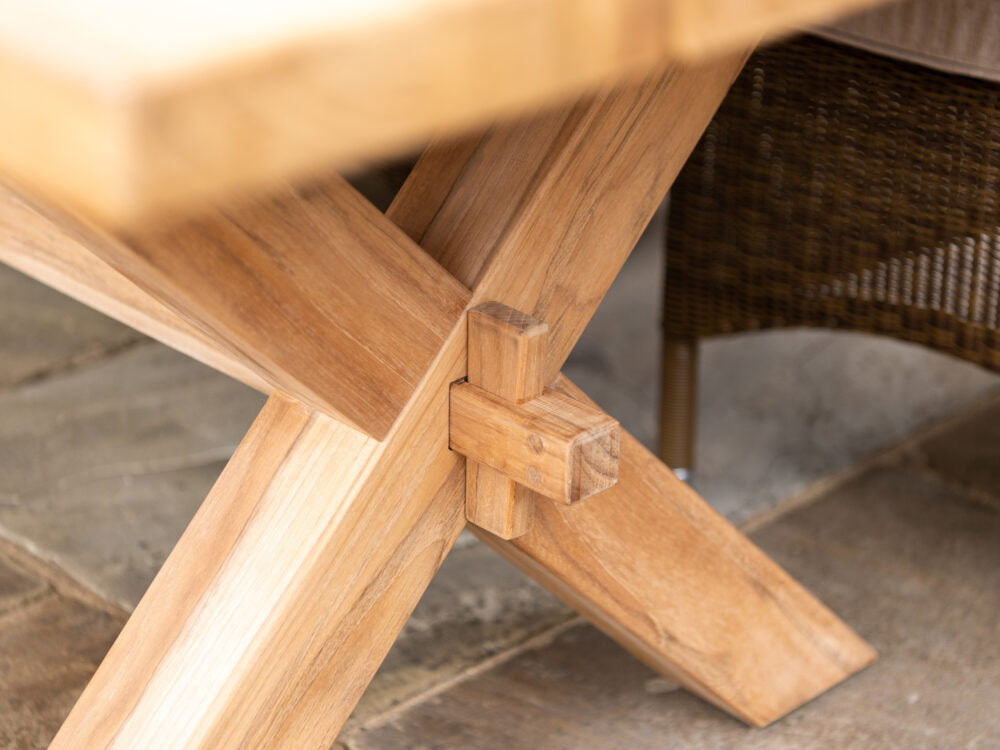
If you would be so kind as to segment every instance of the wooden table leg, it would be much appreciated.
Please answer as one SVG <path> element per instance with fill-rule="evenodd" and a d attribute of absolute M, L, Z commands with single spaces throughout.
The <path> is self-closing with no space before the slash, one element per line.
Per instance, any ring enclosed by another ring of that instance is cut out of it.
<path fill-rule="evenodd" d="M 396 440 L 380 443 L 279 394 L 272 396 L 137 608 L 52 744 L 52 748 L 328 748 L 463 526 L 464 463 L 446 448 L 447 387 L 404 425 Z M 436 435 L 423 434 L 418 425 L 432 426 Z"/>
<path fill-rule="evenodd" d="M 479 538 L 572 606 L 640 659 L 678 683 L 756 727 L 768 724 L 869 664 L 876 656 L 871 647 L 704 501 L 631 435 L 622 433 L 619 484 L 587 502 L 569 508 L 537 498 L 531 530 L 509 542 L 472 527 Z M 565 379 L 556 388 L 580 400 L 587 397 Z"/>
<path fill-rule="evenodd" d="M 767 724 L 872 662 L 876 655 L 869 646 L 725 520 L 630 435 L 622 433 L 619 486 L 574 507 L 560 506 L 539 498 L 525 534 L 509 541 L 469 526 L 485 542 L 578 610 L 635 655 L 705 698 L 754 725 Z M 576 111 L 552 113 L 529 128 L 518 122 L 475 138 L 431 144 L 387 214 L 460 280 L 469 285 L 481 283 L 487 258 L 519 240 L 518 231 L 547 212 L 560 214 L 532 235 L 537 241 L 572 242 L 574 251 L 594 264 L 614 266 L 607 256 L 620 247 L 632 247 L 666 187 L 672 181 L 727 88 L 727 75 L 738 70 L 739 60 L 729 59 L 660 80 L 671 95 L 636 99 L 664 129 L 660 142 L 636 137 L 608 159 L 581 159 L 577 146 L 612 137 L 599 129 L 608 121 Z M 587 186 L 572 198 L 560 194 L 561 186 Z M 472 234 L 469 217 L 481 217 L 482 238 Z M 560 387 L 578 399 L 586 397 L 564 379 Z M 590 216 L 600 216 L 599 230 L 588 224 Z M 564 349 L 548 365 L 561 366 Z M 615 171 L 630 169 L 642 171 L 628 177 Z M 537 174 L 556 177 L 549 186 Z M 544 311 L 527 309 L 547 321 Z M 498 205 L 495 195 L 509 197 Z"/>
<path fill-rule="evenodd" d="M 192 326 L 207 337 L 187 336 L 266 384 L 289 382 L 307 402 L 274 394 L 57 737 L 53 747 L 328 747 L 464 522 L 464 460 L 447 448 L 448 385 L 466 373 L 465 309 L 497 300 L 550 322 L 546 377 L 555 375 L 742 63 L 740 56 L 697 68 L 670 68 L 654 79 L 602 94 L 568 109 L 428 151 L 388 215 L 473 293 L 463 292 L 445 270 L 426 263 L 388 223 L 362 209 L 348 213 L 339 237 L 360 231 L 367 253 L 394 270 L 383 282 L 403 286 L 418 278 L 425 297 L 409 319 L 393 309 L 353 310 L 374 325 L 398 319 L 422 342 L 441 342 L 420 376 L 414 379 L 415 363 L 424 362 L 426 345 L 405 362 L 376 369 L 382 379 L 401 384 L 391 410 L 372 413 L 332 390 L 321 372 L 305 379 L 291 361 L 275 369 L 246 356 L 248 343 L 268 361 L 297 350 L 292 340 L 276 346 L 235 312 L 246 300 L 225 284 L 192 297 L 176 276 L 187 267 L 154 238 L 130 238 L 94 248 L 155 298 L 181 328 Z M 872 654 L 852 633 L 627 437 L 617 504 L 602 495 L 570 509 L 550 506 L 536 515 L 536 529 L 515 543 L 490 542 L 576 605 L 637 654 L 748 721 L 763 723 L 865 664 Z M 247 287 L 263 299 L 272 289 L 300 290 L 299 310 L 318 321 L 335 305 L 351 305 L 349 289 L 335 296 L 311 283 L 329 255 L 300 252 L 292 264 L 269 263 L 267 255 L 296 251 L 280 242 L 255 259 L 276 276 L 273 288 Z M 369 430 L 366 436 L 318 410 L 327 407 Z M 392 299 L 381 284 L 363 286 L 369 300 Z M 701 599 L 695 602 L 685 578 L 700 570 Z M 198 231 L 177 251 L 199 259 Z M 641 594 L 639 581 L 659 576 L 668 583 Z M 362 395 L 371 391 L 352 374 L 352 388 Z M 282 324 L 270 334 L 304 335 Z M 354 206 L 353 198 L 337 186 L 333 194 Z M 213 258 L 224 270 L 229 263 L 216 247 Z M 761 626 L 743 630 L 735 625 L 756 618 Z M 334 203 L 329 221 L 346 216 Z M 304 332 L 322 338 L 323 326 Z"/>

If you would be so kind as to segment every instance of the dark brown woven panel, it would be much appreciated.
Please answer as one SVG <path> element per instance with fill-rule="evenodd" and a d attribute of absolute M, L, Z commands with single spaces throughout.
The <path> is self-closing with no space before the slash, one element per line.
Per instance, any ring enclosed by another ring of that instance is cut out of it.
<path fill-rule="evenodd" d="M 788 326 L 817 326 L 871 331 L 927 345 L 1000 371 L 1000 85 L 944 74 L 809 37 L 801 37 L 754 54 L 673 188 L 669 215 L 665 328 L 668 337 L 700 337 L 751 329 Z"/>

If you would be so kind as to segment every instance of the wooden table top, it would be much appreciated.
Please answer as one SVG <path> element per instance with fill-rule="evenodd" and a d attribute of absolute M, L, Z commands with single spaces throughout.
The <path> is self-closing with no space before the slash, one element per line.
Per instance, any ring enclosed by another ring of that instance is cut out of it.
<path fill-rule="evenodd" d="M 252 3 L 197 0 L 0 0 L 0 172 L 98 219 L 121 226 L 206 199 L 319 170 L 344 168 L 417 145 L 433 133 L 456 131 L 540 106 L 651 68 L 668 58 L 697 58 L 875 2 L 879 0 L 363 0 L 262 0 Z"/>

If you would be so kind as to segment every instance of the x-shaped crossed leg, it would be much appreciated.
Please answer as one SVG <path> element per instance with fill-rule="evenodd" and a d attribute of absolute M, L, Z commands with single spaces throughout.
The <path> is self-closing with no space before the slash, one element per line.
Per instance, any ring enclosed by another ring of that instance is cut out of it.
<path fill-rule="evenodd" d="M 4 194 L 3 259 L 272 395 L 60 731 L 53 748 L 328 748 L 465 523 L 465 458 L 449 448 L 449 385 L 466 375 L 466 311 L 495 300 L 549 323 L 543 376 L 566 394 L 585 399 L 558 371 L 743 63 L 741 55 L 698 67 L 669 67 L 653 78 L 601 93 L 547 114 L 430 146 L 384 217 L 336 176 L 254 202 L 136 231 L 99 232 Z M 530 531 L 509 542 L 481 531 L 483 541 L 576 608 L 638 657 L 705 698 L 756 726 L 768 723 L 870 662 L 875 654 L 854 633 L 708 506 L 633 438 L 624 434 L 618 486 L 571 508 L 538 497 Z"/>

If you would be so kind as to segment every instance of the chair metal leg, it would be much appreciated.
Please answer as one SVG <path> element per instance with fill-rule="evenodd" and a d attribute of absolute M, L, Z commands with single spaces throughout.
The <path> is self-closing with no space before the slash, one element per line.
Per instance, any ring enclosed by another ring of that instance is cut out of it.
<path fill-rule="evenodd" d="M 692 337 L 678 337 L 666 333 L 663 339 L 661 385 L 661 407 L 659 452 L 662 459 L 681 480 L 690 481 L 694 465 L 694 448 L 696 413 L 698 359 L 698 341 Z"/>

